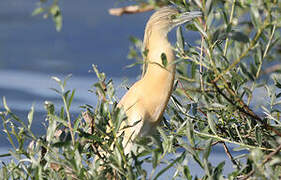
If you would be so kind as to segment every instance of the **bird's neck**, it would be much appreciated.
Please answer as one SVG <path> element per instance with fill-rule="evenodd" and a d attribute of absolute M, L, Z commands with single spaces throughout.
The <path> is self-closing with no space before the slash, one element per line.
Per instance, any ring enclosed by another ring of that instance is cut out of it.
<path fill-rule="evenodd" d="M 148 63 L 146 72 L 144 76 L 141 81 L 147 89 L 146 88 L 146 93 L 149 98 L 148 103 L 152 107 L 150 114 L 151 117 L 157 125 L 160 120 L 163 114 L 165 107 L 166 107 L 172 92 L 174 82 L 175 72 L 175 64 L 173 64 L 174 58 L 173 51 L 172 47 L 168 41 L 167 36 L 160 36 L 161 34 L 156 33 L 151 35 L 149 39 L 149 46 L 147 46 L 148 50 L 147 59 Z M 162 53 L 165 53 L 167 61 L 166 67 L 163 67 L 161 56 Z"/>
<path fill-rule="evenodd" d="M 164 78 L 168 76 L 170 76 L 174 77 L 175 71 L 175 64 L 173 63 L 174 59 L 174 56 L 172 47 L 168 40 L 167 34 L 165 34 L 158 32 L 152 32 L 154 33 L 150 34 L 149 40 L 147 45 L 146 48 L 148 52 L 146 57 L 147 67 L 146 71 L 145 76 L 149 76 L 151 78 L 155 78 L 159 77 Z M 161 56 L 164 53 L 166 56 L 166 67 L 164 67 L 163 62 L 164 62 Z"/>

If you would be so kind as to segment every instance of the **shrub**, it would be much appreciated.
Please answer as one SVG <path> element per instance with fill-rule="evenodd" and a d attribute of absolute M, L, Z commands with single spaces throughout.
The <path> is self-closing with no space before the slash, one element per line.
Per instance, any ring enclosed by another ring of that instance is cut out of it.
<path fill-rule="evenodd" d="M 14 149 L 4 156 L 12 156 L 14 160 L 2 165 L 0 173 L 4 179 L 29 179 L 102 179 L 106 178 L 127 179 L 157 179 L 172 167 L 174 168 L 172 178 L 177 179 L 198 179 L 194 173 L 190 171 L 187 162 L 193 160 L 205 172 L 199 176 L 203 179 L 279 179 L 281 173 L 280 164 L 281 160 L 280 151 L 281 147 L 280 140 L 280 106 L 281 102 L 280 49 L 281 1 L 276 0 L 271 1 L 263 0 L 252 1 L 246 0 L 221 1 L 217 0 L 194 0 L 190 1 L 180 0 L 174 0 L 175 4 L 185 10 L 201 10 L 204 14 L 203 18 L 185 26 L 186 30 L 195 31 L 201 35 L 201 39 L 197 40 L 194 46 L 190 46 L 188 40 L 183 39 L 182 28 L 177 28 L 177 41 L 175 48 L 177 59 L 177 74 L 175 88 L 166 112 L 164 120 L 158 128 L 157 136 L 140 139 L 135 143 L 140 151 L 127 155 L 123 154 L 122 137 L 117 135 L 121 123 L 126 117 L 121 109 L 116 108 L 113 82 L 106 79 L 105 74 L 101 73 L 94 67 L 99 80 L 94 86 L 99 100 L 96 106 L 84 105 L 81 114 L 73 121 L 70 108 L 75 91 L 65 91 L 66 82 L 54 77 L 60 86 L 60 90 L 54 89 L 62 98 L 65 107 L 58 109 L 50 102 L 46 102 L 47 119 L 46 135 L 38 137 L 32 133 L 30 129 L 33 117 L 34 108 L 29 112 L 27 124 L 23 123 L 8 107 L 4 98 L 5 111 L 1 113 L 5 133 Z M 234 166 L 230 173 L 223 173 L 225 162 L 221 162 L 215 167 L 208 159 L 215 146 L 223 149 Z M 156 6 L 161 6 L 171 3 L 163 0 L 159 1 L 135 1 L 145 6 L 150 3 Z M 132 48 L 130 56 L 139 60 L 137 49 Z M 152 168 L 150 173 L 144 165 L 151 164 Z M 233 157 L 233 151 L 239 151 L 239 156 Z M 25 144 L 29 144 L 27 149 Z"/>

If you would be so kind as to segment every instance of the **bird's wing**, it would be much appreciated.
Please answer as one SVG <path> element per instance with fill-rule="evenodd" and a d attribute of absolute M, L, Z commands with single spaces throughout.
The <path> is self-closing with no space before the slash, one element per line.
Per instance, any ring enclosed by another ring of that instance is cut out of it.
<path fill-rule="evenodd" d="M 118 104 L 117 106 L 121 108 L 122 106 L 127 116 L 127 120 L 123 121 L 121 125 L 121 129 L 122 129 L 120 133 L 124 132 L 124 137 L 123 141 L 124 151 L 126 155 L 128 153 L 132 150 L 133 146 L 133 142 L 132 142 L 138 135 L 139 134 L 142 127 L 143 121 L 143 114 L 139 106 L 140 106 L 140 102 L 139 102 L 141 99 L 140 95 L 141 95 L 140 89 L 141 85 L 141 81 L 138 81 L 132 86 L 122 98 Z"/>
<path fill-rule="evenodd" d="M 118 104 L 117 107 L 121 108 L 122 107 L 124 108 L 125 112 L 127 111 L 135 105 L 139 99 L 139 87 L 141 82 L 139 81 L 135 83 L 127 92 L 122 98 Z"/>

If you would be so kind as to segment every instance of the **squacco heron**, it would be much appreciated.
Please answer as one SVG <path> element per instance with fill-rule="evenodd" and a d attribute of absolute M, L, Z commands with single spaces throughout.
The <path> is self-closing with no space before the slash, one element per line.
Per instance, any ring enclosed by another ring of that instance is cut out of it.
<path fill-rule="evenodd" d="M 163 7 L 155 12 L 150 18 L 147 23 L 144 36 L 143 46 L 146 51 L 145 63 L 147 66 L 144 74 L 141 79 L 134 84 L 123 97 L 117 107 L 123 107 L 128 119 L 122 122 L 121 128 L 126 126 L 128 128 L 123 128 L 124 136 L 123 143 L 125 155 L 127 154 L 133 149 L 133 142 L 137 136 L 145 136 L 152 133 L 161 120 L 169 99 L 171 95 L 175 76 L 175 65 L 173 62 L 175 58 L 173 52 L 172 46 L 168 40 L 168 33 L 175 27 L 191 20 L 196 17 L 201 16 L 201 12 L 198 11 L 181 13 L 175 8 L 171 7 Z M 162 61 L 163 55 L 167 61 L 167 65 L 163 68 Z"/>

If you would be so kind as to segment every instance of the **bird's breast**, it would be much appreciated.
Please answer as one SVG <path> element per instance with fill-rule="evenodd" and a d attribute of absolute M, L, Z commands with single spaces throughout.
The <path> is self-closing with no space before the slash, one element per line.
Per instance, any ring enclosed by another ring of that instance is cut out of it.
<path fill-rule="evenodd" d="M 174 78 L 174 73 L 167 73 L 164 75 L 163 73 L 160 77 L 159 73 L 158 75 L 153 75 L 150 80 L 145 81 L 145 83 L 143 91 L 143 95 L 141 99 L 143 104 L 143 105 L 147 111 L 149 118 L 148 120 L 154 123 L 158 123 L 161 118 L 166 107 L 172 91 Z"/>

